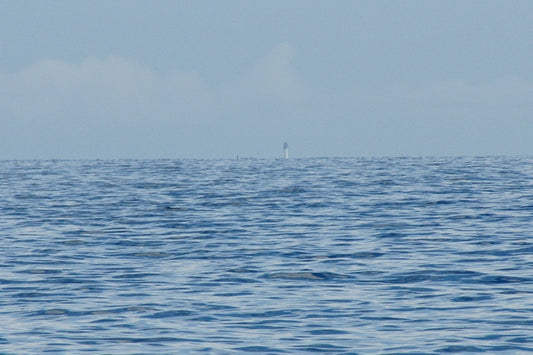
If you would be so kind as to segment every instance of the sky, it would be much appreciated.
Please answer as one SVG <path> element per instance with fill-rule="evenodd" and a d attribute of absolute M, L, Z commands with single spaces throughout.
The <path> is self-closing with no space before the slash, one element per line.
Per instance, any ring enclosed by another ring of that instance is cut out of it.
<path fill-rule="evenodd" d="M 288 141 L 291 157 L 449 156 L 454 155 L 533 155 L 533 1 L 454 0 L 356 1 L 275 0 L 263 1 L 235 0 L 178 1 L 98 0 L 16 1 L 0 0 L 0 159 L 62 159 L 283 157 L 283 143 Z"/>

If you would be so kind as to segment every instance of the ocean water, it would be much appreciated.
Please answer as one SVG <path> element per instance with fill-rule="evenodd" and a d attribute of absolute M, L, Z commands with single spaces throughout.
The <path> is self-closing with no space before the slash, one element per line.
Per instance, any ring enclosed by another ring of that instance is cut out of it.
<path fill-rule="evenodd" d="M 464 353 L 516 354 L 533 352 L 533 157 L 454 157 L 446 158 L 332 158 L 314 159 L 19 161 L 0 161 L 0 354 L 67 353 L 150 354 L 252 353 L 293 354 L 320 352 L 331 354 Z"/>

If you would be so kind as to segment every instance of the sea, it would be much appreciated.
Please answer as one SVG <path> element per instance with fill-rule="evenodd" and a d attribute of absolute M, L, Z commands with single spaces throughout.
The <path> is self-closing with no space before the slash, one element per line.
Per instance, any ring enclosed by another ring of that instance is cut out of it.
<path fill-rule="evenodd" d="M 430 354 L 459 353 L 518 354 L 533 353 L 533 157 L 402 157 L 366 158 L 116 160 L 0 160 L 0 354 L 83 353 L 112 354 Z"/>

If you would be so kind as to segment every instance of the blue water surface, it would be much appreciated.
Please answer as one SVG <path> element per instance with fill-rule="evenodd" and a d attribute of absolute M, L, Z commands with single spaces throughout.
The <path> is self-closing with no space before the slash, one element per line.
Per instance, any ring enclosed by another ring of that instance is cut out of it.
<path fill-rule="evenodd" d="M 129 354 L 177 353 L 249 353 L 294 354 L 318 352 L 337 354 L 396 353 L 533 353 L 533 157 L 452 157 L 448 158 L 363 158 L 194 160 L 0 161 L 0 353 L 27 354 L 43 352 Z"/>

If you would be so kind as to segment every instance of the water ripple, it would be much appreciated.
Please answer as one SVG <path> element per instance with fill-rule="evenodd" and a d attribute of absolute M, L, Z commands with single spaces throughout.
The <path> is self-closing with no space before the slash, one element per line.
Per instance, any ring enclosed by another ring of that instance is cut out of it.
<path fill-rule="evenodd" d="M 21 354 L 46 352 L 131 354 L 146 353 L 310 353 L 361 354 L 522 353 L 533 352 L 533 300 L 532 254 L 533 158 L 446 157 L 440 158 L 307 159 L 44 161 L 0 161 L 0 290 L 0 352 Z"/>

